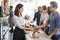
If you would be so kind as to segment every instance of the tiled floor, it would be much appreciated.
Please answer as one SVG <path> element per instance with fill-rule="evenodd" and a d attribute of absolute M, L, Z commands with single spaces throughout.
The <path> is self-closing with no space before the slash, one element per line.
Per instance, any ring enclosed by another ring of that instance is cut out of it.
<path fill-rule="evenodd" d="M 12 40 L 13 38 L 13 33 L 10 33 L 8 28 L 10 27 L 4 26 L 6 27 L 1 27 L 2 29 L 1 28 L 2 32 L 2 35 L 1 33 L 2 37 L 3 38 L 3 35 L 5 34 L 4 39 L 3 39 L 0 40 Z M 6 35 L 5 33 L 6 32 Z"/>

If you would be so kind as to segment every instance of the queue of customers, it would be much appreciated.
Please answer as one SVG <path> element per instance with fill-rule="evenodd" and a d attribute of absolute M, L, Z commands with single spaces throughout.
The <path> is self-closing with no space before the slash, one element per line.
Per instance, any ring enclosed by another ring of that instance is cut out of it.
<path fill-rule="evenodd" d="M 38 27 L 36 27 L 34 29 L 38 29 L 38 28 L 40 29 L 40 28 L 43 29 L 47 33 L 47 36 L 46 36 L 47 38 L 51 38 L 52 40 L 58 40 L 60 38 L 60 13 L 59 12 L 58 13 L 56 9 L 58 8 L 58 4 L 55 1 L 50 2 L 50 7 L 46 7 L 46 5 L 40 6 L 38 7 L 38 11 L 35 13 L 33 20 L 31 21 L 33 23 L 36 20 L 36 23 Z M 13 32 L 13 40 L 26 40 L 26 37 L 25 37 L 25 31 L 24 30 L 27 28 L 25 27 L 24 18 L 23 19 L 22 12 L 23 12 L 23 5 L 22 4 L 17 4 L 15 9 L 15 7 L 14 16 L 12 11 L 10 11 L 9 23 L 10 23 L 10 27 L 11 27 L 11 29 L 10 32 Z M 14 25 L 15 26 L 15 30 L 13 31 L 13 29 L 12 26 Z M 10 20 L 13 20 L 14 23 L 13 23 Z M 12 8 L 12 7 L 11 7 Z M 11 13 L 12 13 L 12 14 Z M 11 22 L 11 23 L 10 22 Z"/>

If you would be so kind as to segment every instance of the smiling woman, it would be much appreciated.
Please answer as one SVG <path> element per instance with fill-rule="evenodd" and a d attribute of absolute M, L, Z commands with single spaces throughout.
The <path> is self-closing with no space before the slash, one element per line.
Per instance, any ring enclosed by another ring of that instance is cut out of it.
<path fill-rule="evenodd" d="M 15 14 L 13 18 L 14 18 L 14 22 L 15 28 L 13 36 L 13 40 L 26 40 L 25 36 L 24 27 L 25 24 L 24 21 L 22 14 L 23 9 L 23 5 L 21 4 L 17 4 L 15 10 L 14 14 L 15 12 Z"/>

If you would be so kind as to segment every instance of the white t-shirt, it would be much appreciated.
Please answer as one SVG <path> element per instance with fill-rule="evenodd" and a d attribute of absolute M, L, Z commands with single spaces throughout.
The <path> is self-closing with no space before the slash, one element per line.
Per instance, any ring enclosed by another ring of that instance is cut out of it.
<path fill-rule="evenodd" d="M 22 16 L 19 17 L 15 15 L 14 16 L 13 18 L 15 27 L 17 26 L 18 28 L 23 29 L 25 25 L 25 24 L 24 20 Z"/>

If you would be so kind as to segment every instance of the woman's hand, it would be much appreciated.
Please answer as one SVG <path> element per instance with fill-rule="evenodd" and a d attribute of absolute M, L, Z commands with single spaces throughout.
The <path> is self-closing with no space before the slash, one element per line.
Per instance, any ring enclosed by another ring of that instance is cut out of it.
<path fill-rule="evenodd" d="M 30 28 L 25 27 L 24 30 L 31 31 L 34 29 L 30 27 L 28 27 Z"/>
<path fill-rule="evenodd" d="M 39 31 L 40 28 L 38 27 L 34 27 L 33 32 L 35 32 Z"/>

